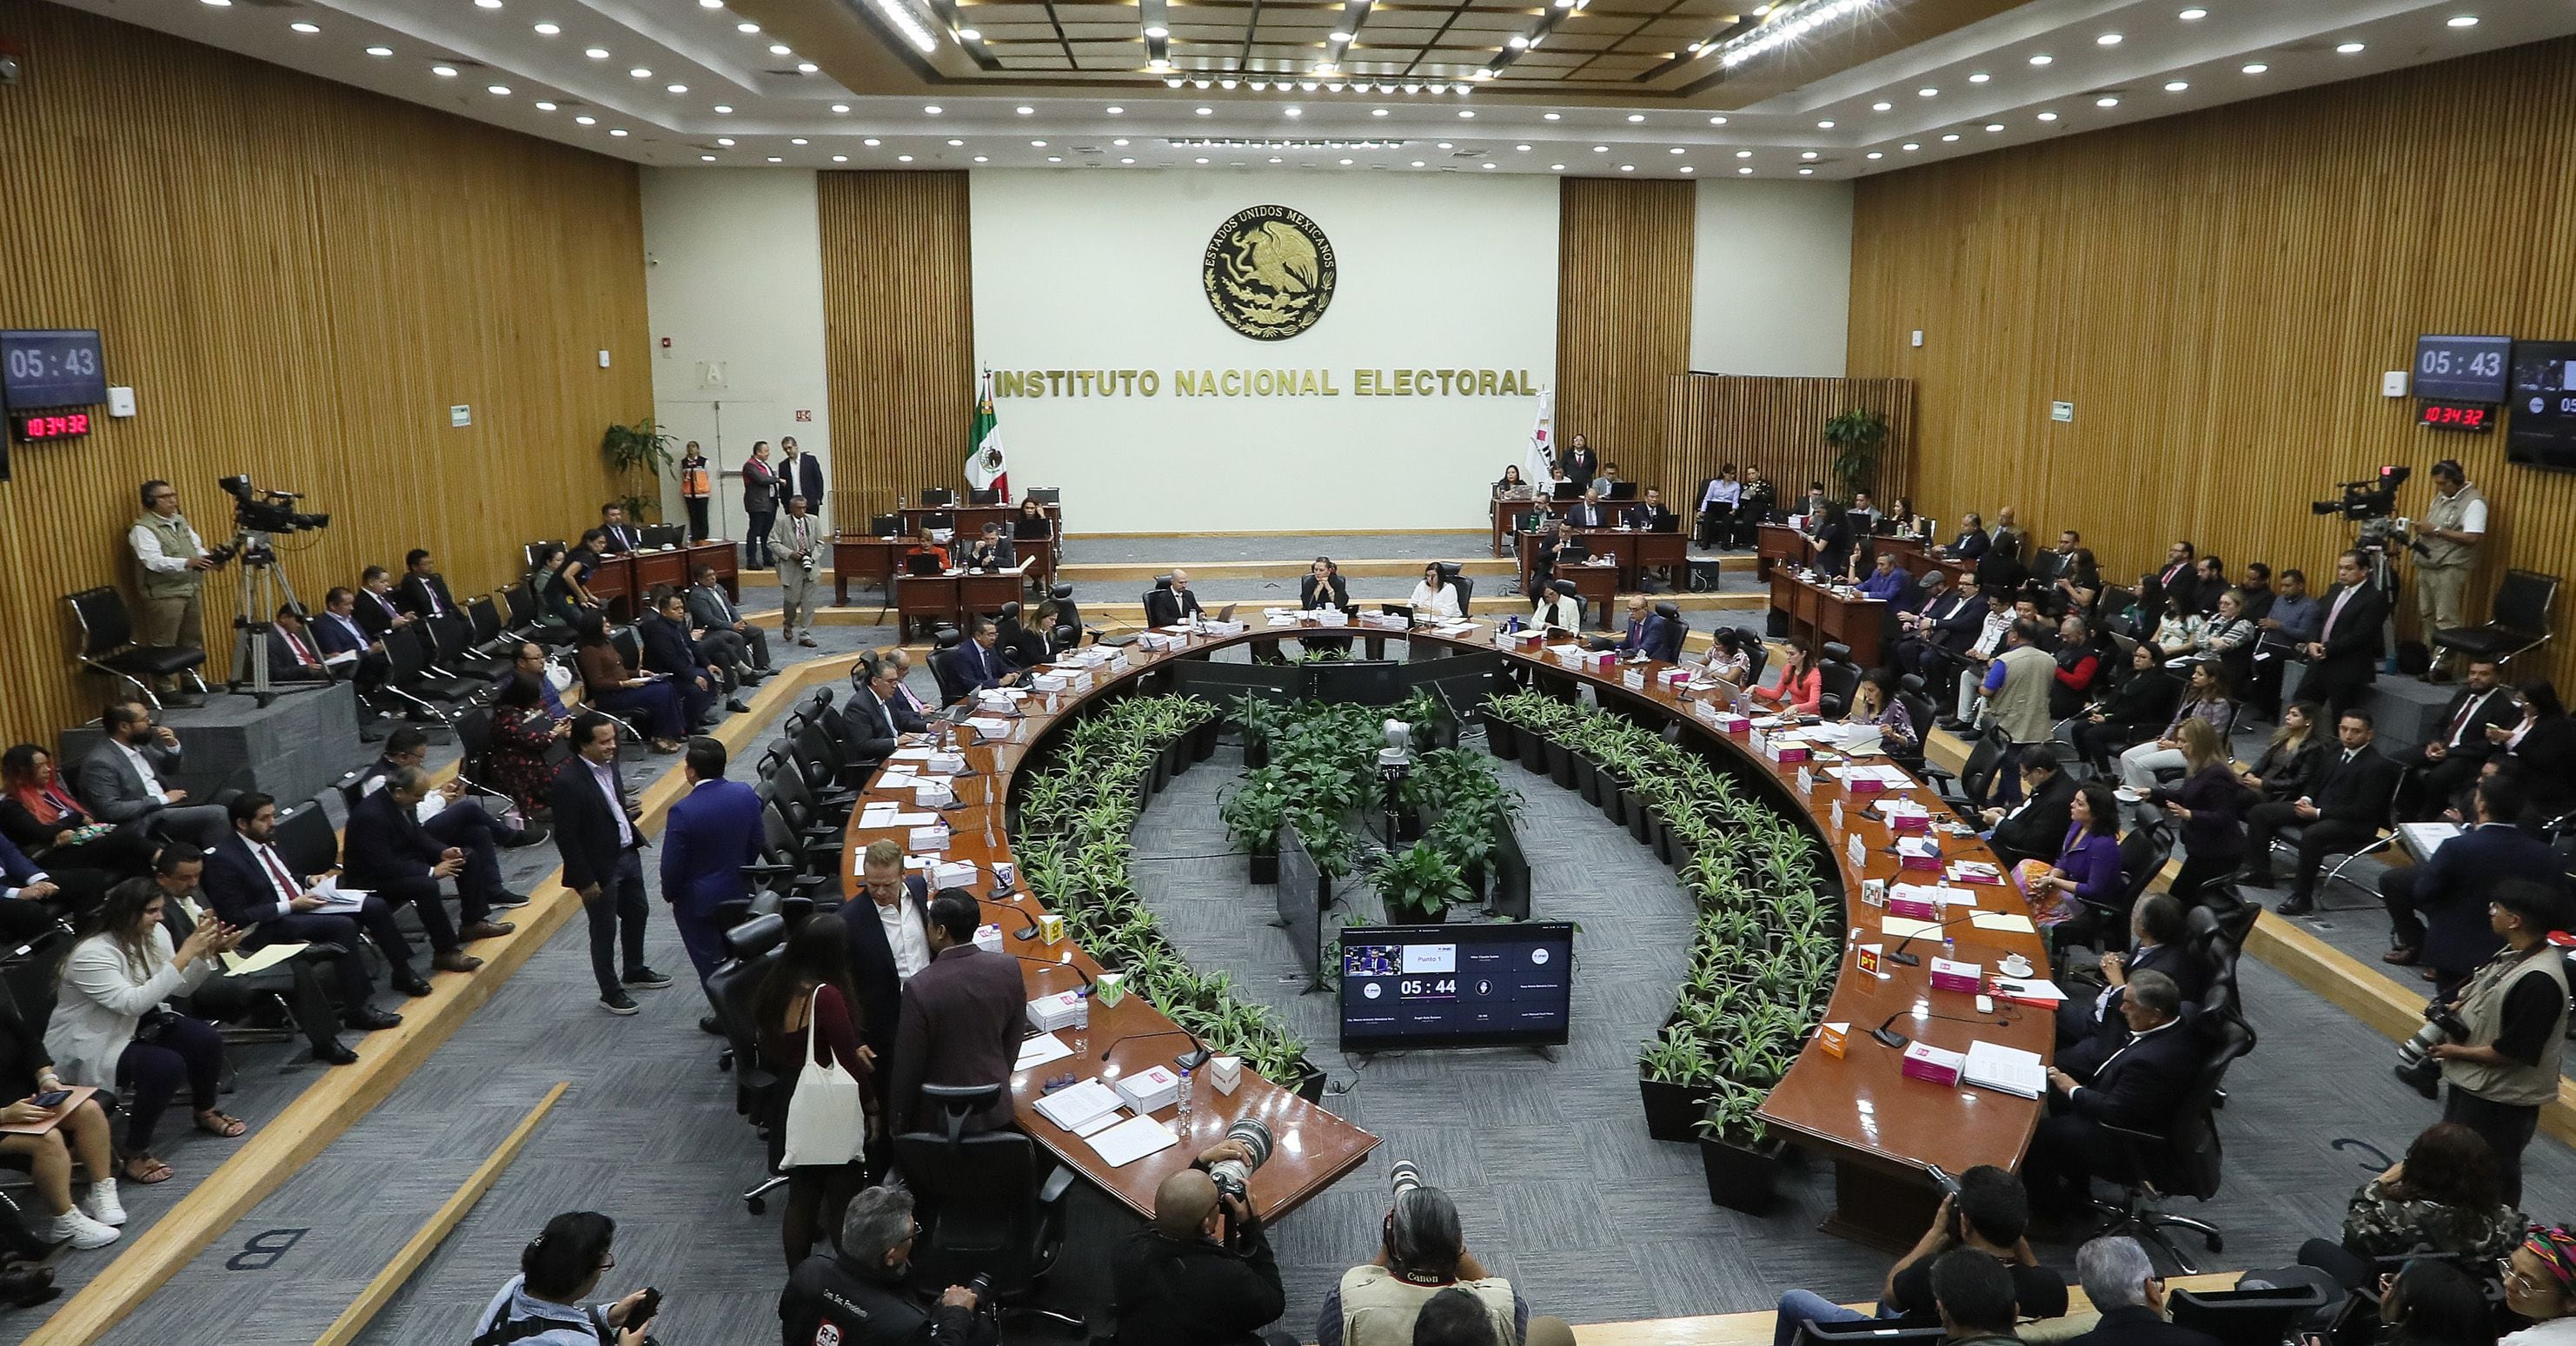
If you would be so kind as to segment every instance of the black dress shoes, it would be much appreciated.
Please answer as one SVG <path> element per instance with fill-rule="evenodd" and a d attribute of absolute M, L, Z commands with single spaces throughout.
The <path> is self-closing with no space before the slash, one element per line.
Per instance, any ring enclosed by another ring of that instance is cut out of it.
<path fill-rule="evenodd" d="M 2275 909 L 2279 914 L 2287 916 L 2301 916 L 2313 913 L 2316 909 L 2312 897 L 2306 893 L 2295 893 L 2278 903 Z"/>
<path fill-rule="evenodd" d="M 2266 870 L 2247 869 L 2233 876 L 2231 881 L 2241 886 L 2269 888 L 2275 885 L 2275 878 Z"/>
<path fill-rule="evenodd" d="M 427 981 L 414 972 L 406 970 L 404 974 L 394 979 L 391 984 L 393 988 L 405 995 L 417 998 L 428 996 L 432 989 Z"/>
<path fill-rule="evenodd" d="M 699 1018 L 698 1025 L 701 1031 L 710 1035 L 723 1036 L 725 1031 L 715 1016 L 707 1015 Z"/>
<path fill-rule="evenodd" d="M 353 1064 L 359 1059 L 355 1052 L 335 1041 L 326 1046 L 316 1046 L 312 1052 L 313 1059 L 323 1064 L 334 1066 L 341 1066 Z"/>
<path fill-rule="evenodd" d="M 734 713 L 748 713 L 752 708 L 738 696 L 727 699 L 725 706 L 727 710 Z"/>
<path fill-rule="evenodd" d="M 355 1031 L 377 1031 L 398 1027 L 403 1021 L 403 1015 L 369 1006 L 363 1006 L 346 1012 L 342 1015 L 345 1025 Z"/>

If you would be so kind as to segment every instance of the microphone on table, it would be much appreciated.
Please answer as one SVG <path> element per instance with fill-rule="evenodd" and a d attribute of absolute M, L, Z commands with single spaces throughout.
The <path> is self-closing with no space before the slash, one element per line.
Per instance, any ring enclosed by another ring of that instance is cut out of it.
<path fill-rule="evenodd" d="M 1891 1026 L 1897 1018 L 1908 1015 L 1910 1011 L 1901 1009 L 1894 1012 L 1879 1026 L 1870 1032 L 1869 1037 L 1892 1049 L 1903 1050 L 1911 1040 L 1905 1035 L 1894 1031 Z M 2008 1026 L 2011 1021 L 2001 1017 L 1991 1018 L 1976 1018 L 1930 1013 L 1926 1012 L 1918 1017 L 1977 1025 Z"/>
<path fill-rule="evenodd" d="M 1013 958 L 1038 966 L 1073 971 L 1080 977 L 1086 990 L 1096 990 L 1096 983 L 1092 976 L 1075 963 L 1053 959 L 1042 959 L 1012 953 Z"/>
<path fill-rule="evenodd" d="M 1927 931 L 1916 931 L 1899 942 L 1895 949 L 1885 954 L 1889 960 L 1906 966 L 1919 966 L 1920 957 L 1906 952 L 1907 946 Z M 1962 922 L 1971 921 L 1978 912 L 1973 908 L 1965 915 L 1936 923 L 1931 928 L 1935 930 L 1944 929 Z"/>
<path fill-rule="evenodd" d="M 1124 1035 L 1114 1039 L 1102 1048 L 1097 1058 L 1106 1061 L 1114 1047 L 1130 1041 L 1171 1036 L 1183 1036 L 1193 1043 L 1193 1051 L 1174 1058 L 1183 1069 L 1193 1069 L 1205 1062 L 1212 1054 L 1196 1036 L 1186 1029 L 1171 1029 Z"/>

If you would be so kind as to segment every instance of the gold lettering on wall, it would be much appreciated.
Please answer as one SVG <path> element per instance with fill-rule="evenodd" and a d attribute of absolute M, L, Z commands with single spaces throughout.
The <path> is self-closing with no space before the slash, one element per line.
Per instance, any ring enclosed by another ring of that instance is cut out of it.
<path fill-rule="evenodd" d="M 1526 369 L 1392 369 L 1359 368 L 1347 371 L 1349 396 L 1514 397 L 1534 395 L 1539 386 Z M 1228 369 L 1172 369 L 1169 378 L 1174 397 L 1341 397 L 1346 388 L 1335 380 L 1343 371 L 1328 368 Z M 995 395 L 999 398 L 1156 397 L 1162 393 L 1164 372 L 1151 369 L 995 370 Z"/>

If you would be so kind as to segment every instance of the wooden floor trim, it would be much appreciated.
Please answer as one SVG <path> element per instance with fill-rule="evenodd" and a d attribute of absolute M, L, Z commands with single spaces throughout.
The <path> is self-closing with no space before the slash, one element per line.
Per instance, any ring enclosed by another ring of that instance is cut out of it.
<path fill-rule="evenodd" d="M 1768 1346 L 1773 1341 L 1776 1314 L 1768 1309 L 1740 1313 L 1577 1325 L 1572 1329 L 1578 1346 Z M 2099 1318 L 2080 1286 L 2068 1286 L 2068 1313 L 2057 1318 L 2023 1324 L 2020 1335 L 2027 1342 L 2059 1342 L 2090 1329 Z M 2242 1273 L 2226 1272 L 2169 1278 L 2168 1289 L 2216 1290 L 2233 1287 Z M 1863 1302 L 1845 1306 L 1863 1313 L 1873 1312 L 1875 1304 Z"/>
<path fill-rule="evenodd" d="M 473 945 L 486 964 L 472 974 L 430 973 L 432 995 L 406 1003 L 402 1026 L 365 1035 L 358 1063 L 329 1069 L 268 1123 L 255 1127 L 230 1157 L 160 1219 L 124 1244 L 114 1262 L 57 1308 L 26 1340 L 27 1346 L 66 1346 L 94 1341 L 390 1094 L 443 1044 L 580 909 L 579 897 L 562 885 L 560 868 L 532 887 L 530 903 L 513 914 L 514 934 Z M 758 729 L 808 688 L 844 677 L 857 656 L 843 654 L 793 665 L 753 696 L 751 714 L 734 717 L 712 733 L 738 759 Z M 655 832 L 684 787 L 677 759 L 641 793 L 643 831 Z"/>
<path fill-rule="evenodd" d="M 315 1346 L 349 1346 L 487 1192 L 521 1152 L 544 1117 L 568 1089 L 568 1082 L 557 1082 L 464 1183 L 414 1235 L 316 1341 Z"/>

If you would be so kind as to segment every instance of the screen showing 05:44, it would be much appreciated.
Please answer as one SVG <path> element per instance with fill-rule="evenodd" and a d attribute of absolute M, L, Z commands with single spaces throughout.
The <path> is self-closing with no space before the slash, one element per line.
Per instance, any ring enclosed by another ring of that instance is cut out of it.
<path fill-rule="evenodd" d="M 1563 1044 L 1570 1031 L 1573 926 L 1565 922 L 1521 922 L 1490 925 L 1346 927 L 1341 930 L 1341 1044 L 1346 1050 Z"/>

